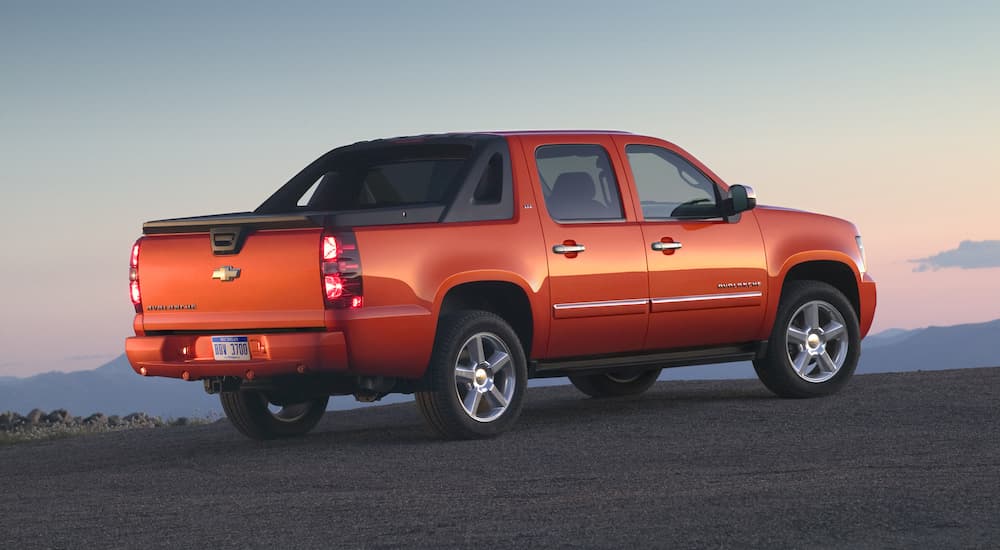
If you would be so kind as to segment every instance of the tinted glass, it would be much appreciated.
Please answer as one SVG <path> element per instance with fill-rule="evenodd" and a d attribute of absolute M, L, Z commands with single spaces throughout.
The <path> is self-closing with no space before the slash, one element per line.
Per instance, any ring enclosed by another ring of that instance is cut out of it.
<path fill-rule="evenodd" d="M 382 148 L 331 153 L 318 160 L 300 173 L 262 207 L 265 212 L 286 211 L 293 208 L 321 211 L 325 210 L 344 211 L 423 204 L 443 204 L 449 201 L 456 189 L 461 173 L 469 161 L 472 151 L 471 147 L 451 145 L 401 145 Z"/>
<path fill-rule="evenodd" d="M 714 183 L 687 161 L 678 155 L 664 148 L 645 145 L 628 145 L 626 151 L 641 204 L 643 215 L 646 219 L 718 217 L 719 213 L 717 188 Z"/>
<path fill-rule="evenodd" d="M 497 204 L 501 202 L 503 191 L 503 158 L 498 154 L 493 154 L 486 166 L 474 192 L 473 198 L 476 204 Z"/>
<path fill-rule="evenodd" d="M 607 151 L 599 145 L 549 145 L 536 149 L 536 161 L 547 209 L 552 219 L 559 221 L 588 220 L 615 220 L 623 218 L 617 182 Z"/>

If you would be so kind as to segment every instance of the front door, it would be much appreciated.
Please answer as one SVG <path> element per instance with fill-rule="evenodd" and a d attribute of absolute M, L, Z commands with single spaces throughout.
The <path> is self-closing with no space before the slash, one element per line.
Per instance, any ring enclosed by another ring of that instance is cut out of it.
<path fill-rule="evenodd" d="M 552 137 L 521 137 L 525 155 L 535 185 L 536 203 L 543 206 L 540 218 L 547 250 L 552 319 L 548 352 L 549 358 L 607 354 L 641 350 L 644 344 L 648 318 L 648 283 L 642 231 L 635 219 L 630 195 L 622 193 L 619 183 L 622 170 L 618 156 L 612 153 L 614 144 L 608 136 L 562 136 L 555 143 Z"/>
<path fill-rule="evenodd" d="M 644 349 L 651 351 L 749 342 L 758 339 L 765 312 L 767 279 L 763 242 L 753 211 L 742 213 L 737 221 L 721 217 L 721 202 L 726 192 L 683 151 L 658 140 L 628 136 L 615 137 L 621 154 L 629 166 L 629 176 L 636 192 L 645 252 L 648 262 L 651 305 L 650 322 Z"/>

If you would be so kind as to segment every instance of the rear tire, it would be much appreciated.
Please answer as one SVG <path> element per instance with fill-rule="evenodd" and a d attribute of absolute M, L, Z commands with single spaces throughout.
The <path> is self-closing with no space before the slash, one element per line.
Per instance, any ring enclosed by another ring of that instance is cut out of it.
<path fill-rule="evenodd" d="M 658 368 L 639 372 L 610 373 L 591 375 L 579 375 L 569 376 L 571 383 L 582 392 L 594 398 L 617 397 L 637 395 L 645 392 L 655 383 L 662 369 Z"/>
<path fill-rule="evenodd" d="M 263 440 L 299 436 L 309 432 L 323 417 L 329 400 L 328 396 L 319 397 L 300 403 L 285 405 L 278 411 L 271 411 L 266 393 L 255 390 L 243 390 L 220 393 L 220 401 L 227 416 L 236 429 L 249 438 Z"/>
<path fill-rule="evenodd" d="M 794 281 L 787 283 L 783 292 L 774 326 L 769 340 L 765 357 L 755 360 L 753 364 L 759 378 L 766 387 L 779 396 L 793 398 L 817 397 L 835 393 L 845 386 L 855 371 L 860 353 L 860 333 L 858 319 L 851 304 L 841 292 L 831 285 L 816 281 Z"/>
<path fill-rule="evenodd" d="M 436 432 L 447 439 L 470 439 L 496 436 L 511 427 L 521 412 L 527 377 L 526 359 L 517 335 L 504 319 L 492 313 L 483 311 L 465 311 L 450 315 L 441 320 L 427 374 L 428 389 L 416 393 L 416 402 L 427 423 Z"/>

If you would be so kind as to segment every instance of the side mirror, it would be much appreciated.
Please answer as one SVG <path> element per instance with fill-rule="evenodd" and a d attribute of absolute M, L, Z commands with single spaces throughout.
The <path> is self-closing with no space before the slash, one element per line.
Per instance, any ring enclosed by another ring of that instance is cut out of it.
<path fill-rule="evenodd" d="M 726 201 L 727 211 L 727 215 L 734 215 L 752 209 L 756 206 L 756 196 L 752 188 L 748 186 L 738 185 L 734 185 L 729 188 L 730 198 Z"/>

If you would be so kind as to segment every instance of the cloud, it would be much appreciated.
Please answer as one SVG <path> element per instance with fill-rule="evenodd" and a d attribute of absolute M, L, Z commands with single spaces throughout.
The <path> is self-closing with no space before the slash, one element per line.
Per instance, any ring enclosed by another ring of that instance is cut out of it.
<path fill-rule="evenodd" d="M 913 272 L 922 272 L 947 268 L 971 269 L 992 268 L 1000 267 L 1000 240 L 973 241 L 967 240 L 961 242 L 956 249 L 947 250 L 925 258 L 908 260 L 918 265 L 913 268 Z"/>

